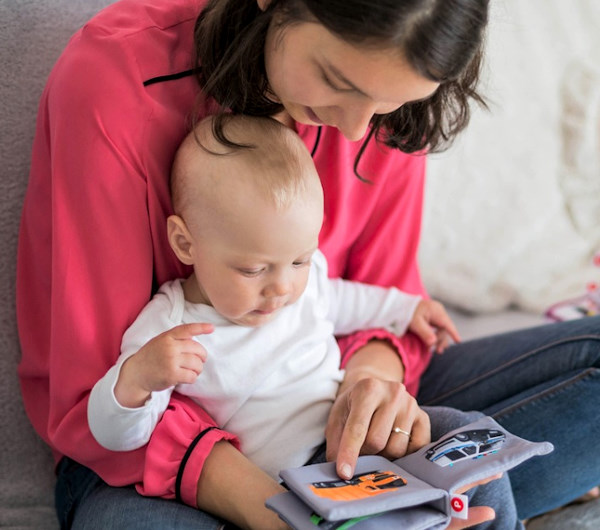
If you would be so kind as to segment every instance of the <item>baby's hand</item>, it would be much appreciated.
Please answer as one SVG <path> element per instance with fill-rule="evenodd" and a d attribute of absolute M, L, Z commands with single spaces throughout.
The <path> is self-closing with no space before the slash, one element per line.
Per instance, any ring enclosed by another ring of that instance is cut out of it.
<path fill-rule="evenodd" d="M 181 383 L 193 383 L 202 371 L 207 355 L 205 348 L 192 338 L 198 335 L 211 333 L 214 329 L 211 324 L 200 323 L 178 325 L 147 342 L 139 351 L 124 362 L 115 389 L 115 395 L 121 405 L 131 407 L 140 406 L 150 396 L 151 392 L 164 390 Z"/>
<path fill-rule="evenodd" d="M 438 353 L 442 353 L 450 343 L 450 338 L 455 342 L 460 342 L 460 337 L 458 332 L 452 321 L 441 303 L 433 300 L 421 300 L 416 309 L 409 325 L 409 330 L 421 338 L 426 345 L 433 349 Z"/>

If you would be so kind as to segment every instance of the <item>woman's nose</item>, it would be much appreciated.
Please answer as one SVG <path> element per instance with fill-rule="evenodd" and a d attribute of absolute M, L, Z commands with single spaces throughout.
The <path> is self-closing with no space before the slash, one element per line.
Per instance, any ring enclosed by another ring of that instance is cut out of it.
<path fill-rule="evenodd" d="M 344 136 L 351 141 L 357 141 L 363 138 L 366 133 L 368 127 L 371 119 L 376 111 L 376 104 L 373 102 L 367 102 L 356 103 L 343 109 L 341 113 L 339 122 L 336 126 Z"/>

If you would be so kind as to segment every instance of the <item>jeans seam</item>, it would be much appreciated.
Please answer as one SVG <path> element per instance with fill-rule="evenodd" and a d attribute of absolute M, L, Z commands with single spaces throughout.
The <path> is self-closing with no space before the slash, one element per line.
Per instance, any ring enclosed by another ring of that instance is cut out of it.
<path fill-rule="evenodd" d="M 424 403 L 424 405 L 434 405 L 438 402 L 442 401 L 455 394 L 491 376 L 501 372 L 507 368 L 519 363 L 526 359 L 538 354 L 541 352 L 557 346 L 563 344 L 585 340 L 600 340 L 600 336 L 590 334 L 586 334 L 556 341 L 531 350 L 516 358 L 512 359 L 508 362 L 498 366 L 491 370 L 482 374 L 443 394 L 438 396 L 433 400 Z"/>
<path fill-rule="evenodd" d="M 517 403 L 511 405 L 492 414 L 491 416 L 498 421 L 501 418 L 507 419 L 511 414 L 533 402 L 547 398 L 551 398 L 565 390 L 572 385 L 575 384 L 592 376 L 597 369 L 590 368 L 581 373 L 550 388 L 549 388 L 538 394 L 533 395 Z"/>
<path fill-rule="evenodd" d="M 56 511 L 59 521 L 61 529 L 70 529 L 72 516 L 71 515 L 75 501 L 75 497 L 72 490 L 71 479 L 63 478 L 62 502 L 60 506 L 57 501 L 59 497 L 57 490 L 61 481 L 60 476 L 57 477 L 57 481 L 55 487 L 55 499 Z M 60 468 L 69 466 L 69 460 L 65 456 L 64 459 L 57 468 L 58 476 L 61 472 L 66 475 L 66 471 Z M 59 513 L 59 507 L 61 508 Z"/>

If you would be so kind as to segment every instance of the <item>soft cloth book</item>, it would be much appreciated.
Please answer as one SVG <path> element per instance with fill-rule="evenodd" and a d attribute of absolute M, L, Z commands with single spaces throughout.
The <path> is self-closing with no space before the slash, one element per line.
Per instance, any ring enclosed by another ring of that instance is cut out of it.
<path fill-rule="evenodd" d="M 406 530 L 442 529 L 447 527 L 452 516 L 463 510 L 466 497 L 454 495 L 460 487 L 511 469 L 531 457 L 548 454 L 554 447 L 548 442 L 530 442 L 508 432 L 490 417 L 485 417 L 475 422 L 452 431 L 414 453 L 393 461 L 380 456 L 364 456 L 359 458 L 354 476 L 349 480 L 339 479 L 333 463 L 325 463 L 284 470 L 279 474 L 290 491 L 269 498 L 265 504 L 293 528 L 300 530 L 343 530 L 350 527 L 354 530 L 366 530 L 388 528 L 402 528 Z"/>

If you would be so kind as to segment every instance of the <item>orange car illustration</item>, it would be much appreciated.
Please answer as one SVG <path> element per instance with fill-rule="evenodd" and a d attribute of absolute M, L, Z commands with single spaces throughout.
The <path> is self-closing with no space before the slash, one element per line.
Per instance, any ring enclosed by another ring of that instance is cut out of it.
<path fill-rule="evenodd" d="M 406 485 L 407 481 L 402 477 L 391 471 L 371 471 L 355 475 L 352 479 L 320 482 L 311 483 L 310 488 L 315 495 L 335 501 L 345 501 L 358 500 L 394 490 Z"/>

